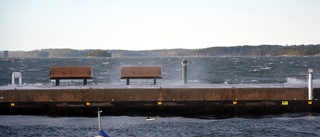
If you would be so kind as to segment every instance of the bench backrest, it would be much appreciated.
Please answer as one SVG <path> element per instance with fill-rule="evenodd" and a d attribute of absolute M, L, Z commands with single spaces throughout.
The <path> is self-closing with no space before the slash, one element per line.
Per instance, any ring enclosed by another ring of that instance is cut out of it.
<path fill-rule="evenodd" d="M 161 67 L 159 66 L 122 66 L 121 69 L 121 78 L 161 78 Z"/>
<path fill-rule="evenodd" d="M 90 66 L 54 66 L 50 67 L 50 78 L 92 78 L 92 67 Z"/>

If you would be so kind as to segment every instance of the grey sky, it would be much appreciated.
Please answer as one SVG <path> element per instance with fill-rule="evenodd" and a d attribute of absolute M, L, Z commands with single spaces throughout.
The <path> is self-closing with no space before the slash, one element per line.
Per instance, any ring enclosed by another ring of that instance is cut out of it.
<path fill-rule="evenodd" d="M 201 48 L 219 46 L 254 45 L 267 44 L 278 44 L 282 45 L 305 44 L 320 44 L 320 0 L 156 0 L 54 0 L 0 0 L 0 50 L 30 50 L 52 48 L 93 49 L 119 49 L 138 50 L 161 49 L 184 48 Z"/>

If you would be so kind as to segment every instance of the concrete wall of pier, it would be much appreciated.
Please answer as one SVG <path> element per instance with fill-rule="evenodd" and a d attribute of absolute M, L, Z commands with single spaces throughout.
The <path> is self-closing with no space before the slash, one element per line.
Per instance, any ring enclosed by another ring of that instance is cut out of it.
<path fill-rule="evenodd" d="M 82 116 L 96 116 L 97 106 L 107 115 L 158 115 L 162 116 L 171 115 L 187 116 L 202 115 L 220 115 L 224 116 L 229 115 L 264 114 L 274 114 L 296 112 L 319 112 L 320 104 L 320 89 L 314 89 L 314 101 L 308 101 L 308 88 L 156 88 L 152 88 L 116 88 L 94 89 L 22 89 L 0 90 L 1 94 L 0 103 L 0 115 L 16 114 L 39 115 L 59 115 Z"/>
<path fill-rule="evenodd" d="M 113 89 L 109 89 L 32 89 L 2 90 L 2 97 L 1 102 L 67 102 L 90 101 L 159 101 L 208 101 L 231 100 L 308 100 L 308 88 L 149 88 L 133 89 L 125 88 Z M 319 98 L 319 94 L 315 93 L 315 98 Z"/>

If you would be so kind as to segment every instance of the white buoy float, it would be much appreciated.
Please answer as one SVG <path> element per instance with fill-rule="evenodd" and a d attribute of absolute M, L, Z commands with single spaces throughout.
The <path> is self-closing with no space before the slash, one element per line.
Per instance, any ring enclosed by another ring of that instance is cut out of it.
<path fill-rule="evenodd" d="M 147 117 L 146 120 L 149 121 L 156 120 L 153 118 Z"/>
<path fill-rule="evenodd" d="M 95 136 L 93 137 L 109 137 L 101 128 L 101 124 L 100 113 L 103 112 L 99 110 L 99 107 L 98 109 L 98 121 L 99 129 Z"/>

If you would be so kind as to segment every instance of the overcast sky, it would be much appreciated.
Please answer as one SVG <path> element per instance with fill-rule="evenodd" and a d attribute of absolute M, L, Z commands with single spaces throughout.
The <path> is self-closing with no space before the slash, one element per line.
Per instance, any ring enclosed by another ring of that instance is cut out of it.
<path fill-rule="evenodd" d="M 138 50 L 185 48 L 191 49 L 222 46 L 253 45 L 270 44 L 291 45 L 298 44 L 320 44 L 320 0 L 0 0 L 0 50 L 8 50 L 12 51 L 21 50 L 31 50 L 53 48 L 90 49 L 115 49 Z"/>

